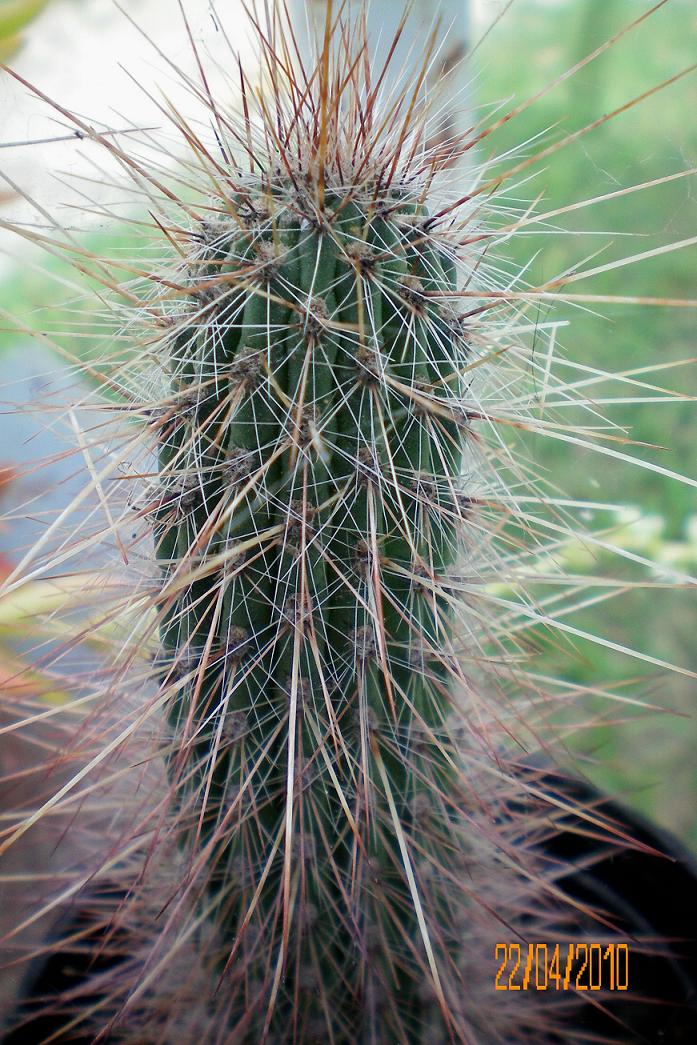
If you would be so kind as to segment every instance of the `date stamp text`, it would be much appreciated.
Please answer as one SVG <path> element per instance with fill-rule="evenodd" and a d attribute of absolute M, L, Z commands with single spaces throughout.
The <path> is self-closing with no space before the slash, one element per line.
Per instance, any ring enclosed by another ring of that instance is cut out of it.
<path fill-rule="evenodd" d="M 496 943 L 494 957 L 498 965 L 495 975 L 495 989 L 501 991 L 601 991 L 627 991 L 629 987 L 629 951 L 626 943 L 521 943 Z"/>

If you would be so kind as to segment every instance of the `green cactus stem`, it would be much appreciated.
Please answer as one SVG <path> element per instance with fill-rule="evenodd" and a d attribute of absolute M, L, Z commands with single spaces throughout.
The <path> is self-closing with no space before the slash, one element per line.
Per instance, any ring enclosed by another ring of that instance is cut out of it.
<path fill-rule="evenodd" d="M 208 846 L 206 873 L 220 927 L 262 981 L 281 963 L 286 1004 L 277 1004 L 272 1022 L 321 1020 L 323 1012 L 343 1012 L 349 1041 L 369 982 L 382 997 L 399 997 L 393 1033 L 419 1023 L 418 985 L 430 979 L 445 1008 L 435 954 L 444 947 L 443 897 L 426 896 L 417 882 L 407 836 L 424 815 L 444 845 L 431 866 L 458 858 L 447 852 L 455 812 L 453 755 L 442 737 L 451 708 L 452 601 L 444 571 L 455 561 L 463 515 L 459 468 L 468 425 L 463 374 L 469 355 L 466 327 L 448 301 L 456 288 L 452 251 L 432 229 L 421 192 L 399 185 L 328 186 L 322 200 L 310 184 L 301 194 L 289 178 L 265 176 L 245 182 L 244 191 L 216 201 L 217 220 L 204 228 L 189 261 L 193 313 L 175 325 L 167 343 L 174 399 L 186 406 L 161 441 L 157 552 L 165 578 L 160 603 L 172 736 L 171 770 L 194 796 L 190 814 L 198 845 Z M 322 990 L 307 991 L 299 1008 L 290 1002 L 309 967 Z"/>

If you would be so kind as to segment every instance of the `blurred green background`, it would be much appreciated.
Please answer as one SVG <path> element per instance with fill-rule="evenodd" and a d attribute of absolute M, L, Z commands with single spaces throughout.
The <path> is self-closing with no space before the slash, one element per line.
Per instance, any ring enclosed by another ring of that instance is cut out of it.
<path fill-rule="evenodd" d="M 668 674 L 588 642 L 555 637 L 557 648 L 540 632 L 541 658 L 537 668 L 586 686 L 614 685 L 615 691 L 641 697 L 679 714 L 632 714 L 633 722 L 583 730 L 572 743 L 589 757 L 584 767 L 589 776 L 697 845 L 697 683 L 687 676 Z M 545 192 L 538 208 L 551 209 L 697 166 L 697 75 L 693 73 L 544 160 L 542 171 L 518 192 L 528 200 Z M 558 140 L 690 66 L 697 56 L 697 9 L 690 0 L 674 0 L 598 58 L 495 134 L 495 149 L 510 148 L 549 129 L 543 144 Z M 580 60 L 651 6 L 634 0 L 568 0 L 562 3 L 527 2 L 513 3 L 484 47 L 475 88 L 477 98 L 524 100 Z M 563 232 L 521 236 L 510 243 L 512 265 L 525 263 L 539 250 L 528 279 L 536 285 L 557 275 L 601 247 L 606 248 L 586 268 L 697 235 L 697 180 L 693 176 L 585 208 L 555 220 Z M 697 572 L 695 519 L 697 500 L 695 489 L 640 468 L 541 437 L 527 444 L 537 464 L 568 496 L 639 506 L 648 524 L 624 528 L 609 538 L 693 575 Z M 576 308 L 559 303 L 552 315 L 573 320 L 559 337 L 563 353 L 585 364 L 614 372 L 697 357 L 697 310 L 631 305 L 588 305 Z M 697 601 L 694 590 L 636 589 L 572 616 L 572 625 L 697 673 Z M 636 441 L 667 448 L 618 447 L 628 453 L 694 479 L 697 474 L 697 416 L 694 402 L 631 403 L 633 396 L 653 394 L 608 381 L 592 394 L 628 400 L 601 408 Z M 697 248 L 693 246 L 578 282 L 567 289 L 579 293 L 697 299 Z M 642 376 L 642 380 L 697 397 L 697 366 L 693 364 Z M 590 572 L 640 581 L 647 571 L 606 556 L 587 564 Z M 600 698 L 585 705 L 608 720 L 627 716 L 627 711 Z M 568 410 L 559 415 L 567 424 L 580 417 Z M 641 676 L 639 683 L 619 689 L 618 683 Z M 584 229 L 608 232 L 603 236 L 583 235 Z"/>
<path fill-rule="evenodd" d="M 597 721 L 571 741 L 589 776 L 697 846 L 697 712 L 695 680 L 670 674 L 582 640 L 568 640 L 539 631 L 537 669 L 588 687 L 608 685 L 671 710 L 665 714 L 633 712 L 632 721 L 613 726 L 613 720 L 628 717 L 629 708 L 590 698 L 576 719 Z M 517 194 L 521 205 L 543 192 L 538 208 L 550 209 L 697 166 L 697 75 L 693 74 L 549 157 Z M 545 133 L 544 145 L 558 139 L 688 67 L 697 55 L 697 11 L 692 0 L 671 0 L 659 12 L 574 77 L 562 83 L 496 133 L 483 149 L 501 151 Z M 637 0 L 517 0 L 477 51 L 472 66 L 472 95 L 477 104 L 531 96 L 650 6 Z M 531 284 L 545 282 L 603 246 L 595 265 L 697 234 L 697 183 L 693 176 L 591 206 L 555 220 L 552 226 L 513 238 L 507 250 L 511 272 L 540 251 L 527 275 Z M 571 497 L 639 506 L 651 523 L 622 527 L 610 539 L 687 572 L 697 573 L 697 500 L 695 489 L 639 468 L 544 438 L 534 438 L 526 447 L 540 470 Z M 697 310 L 628 305 L 574 306 L 559 304 L 553 317 L 573 320 L 559 335 L 559 351 L 584 364 L 614 371 L 697 357 Z M 697 673 L 697 606 L 693 589 L 637 588 L 573 615 L 573 625 Z M 624 446 L 625 452 L 695 478 L 697 429 L 694 402 L 632 403 L 634 396 L 652 394 L 610 381 L 596 388 L 598 396 L 625 400 L 603 408 L 639 442 L 666 449 Z M 697 299 L 697 249 L 692 246 L 576 283 L 574 292 Z M 0 305 L 31 327 L 58 327 L 75 315 L 58 309 L 66 289 L 22 267 L 8 273 L 0 287 Z M 693 363 L 642 378 L 687 396 L 697 396 L 697 369 Z M 587 573 L 643 580 L 648 571 L 607 555 L 584 560 Z M 579 418 L 569 409 L 559 416 L 568 424 Z M 2 344 L 11 345 L 16 336 L 3 333 Z M 531 154 L 539 145 L 530 144 L 522 154 Z M 89 350 L 89 342 L 80 342 L 76 350 Z"/>

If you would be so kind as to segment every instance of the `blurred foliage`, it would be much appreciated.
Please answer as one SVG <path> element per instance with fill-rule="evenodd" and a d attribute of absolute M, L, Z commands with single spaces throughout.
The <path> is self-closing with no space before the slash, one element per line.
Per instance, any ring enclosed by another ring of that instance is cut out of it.
<path fill-rule="evenodd" d="M 694 679 L 664 673 L 592 643 L 539 632 L 541 656 L 535 668 L 590 688 L 610 684 L 618 694 L 630 692 L 678 714 L 637 713 L 601 698 L 587 703 L 587 719 L 633 719 L 619 728 L 600 725 L 584 730 L 572 744 L 588 756 L 587 775 L 697 844 L 697 733 Z M 620 447 L 624 452 L 693 478 L 697 473 L 695 403 L 688 397 L 697 396 L 696 310 L 612 304 L 575 306 L 559 303 L 553 308 L 554 319 L 570 318 L 571 326 L 559 332 L 560 352 L 593 368 L 621 371 L 687 359 L 688 364 L 641 377 L 687 397 L 663 403 L 633 403 L 633 396 L 652 394 L 608 381 L 597 394 L 623 400 L 602 408 L 639 445 Z M 537 209 L 559 207 L 697 166 L 697 75 L 692 75 L 596 128 L 543 162 L 543 171 L 516 191 L 522 203 L 544 193 Z M 495 149 L 515 148 L 527 140 L 526 155 L 586 125 L 693 64 L 697 47 L 697 9 L 691 0 L 673 0 L 593 62 L 547 94 L 496 134 Z M 555 277 L 600 249 L 589 268 L 697 234 L 697 183 L 693 176 L 592 205 L 553 220 L 553 227 L 512 238 L 509 265 L 512 272 L 540 251 L 525 277 L 534 285 Z M 556 4 L 519 0 L 497 26 L 477 87 L 480 98 L 524 100 L 561 74 L 650 7 L 635 0 L 569 0 Z M 637 505 L 658 522 L 642 554 L 693 573 L 695 489 L 646 470 L 539 436 L 527 446 L 540 473 L 571 497 Z M 697 673 L 697 613 L 694 590 L 642 589 L 638 586 L 571 616 L 572 625 Z M 697 299 L 697 248 L 692 246 L 574 283 L 573 292 Z M 587 572 L 641 581 L 647 571 L 620 562 L 589 557 Z M 571 409 L 557 415 L 567 424 L 583 418 Z M 629 527 L 642 544 L 642 524 Z"/>
<path fill-rule="evenodd" d="M 22 42 L 22 32 L 26 27 L 43 9 L 47 4 L 49 0 L 0 0 L 0 61 L 5 62 L 18 50 Z"/>

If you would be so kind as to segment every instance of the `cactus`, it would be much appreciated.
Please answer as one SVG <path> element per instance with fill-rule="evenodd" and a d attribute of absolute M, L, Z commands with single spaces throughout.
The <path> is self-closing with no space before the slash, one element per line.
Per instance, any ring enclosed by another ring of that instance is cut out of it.
<path fill-rule="evenodd" d="M 416 1040 L 424 984 L 432 984 L 434 1006 L 447 1010 L 442 964 L 457 935 L 450 892 L 463 871 L 461 842 L 463 793 L 450 723 L 454 702 L 457 595 L 446 572 L 454 563 L 477 498 L 460 478 L 463 449 L 475 417 L 466 405 L 472 334 L 452 300 L 457 288 L 454 240 L 426 208 L 431 158 L 402 160 L 394 145 L 380 149 L 358 122 L 362 110 L 342 104 L 334 77 L 316 109 L 280 124 L 281 149 L 254 159 L 261 166 L 208 204 L 210 217 L 186 236 L 189 309 L 172 320 L 160 347 L 171 374 L 170 407 L 161 419 L 156 546 L 164 577 L 159 603 L 168 720 L 173 734 L 169 772 L 192 825 L 191 846 L 206 857 L 203 879 L 240 982 L 233 1020 L 246 1020 L 256 1041 L 267 1022 L 276 1033 L 291 1024 L 302 1037 L 310 1026 L 326 1041 L 328 1012 L 350 1041 L 363 1027 L 365 998 L 400 999 L 380 1015 L 382 1039 Z M 433 856 L 416 851 L 416 831 L 425 825 L 440 845 Z"/>
<path fill-rule="evenodd" d="M 524 402 L 528 349 L 517 340 L 522 324 L 514 291 L 491 291 L 485 252 L 510 230 L 480 200 L 504 177 L 495 175 L 454 200 L 442 194 L 448 169 L 471 148 L 475 133 L 427 146 L 428 110 L 421 97 L 422 78 L 392 94 L 382 88 L 386 69 L 371 71 L 362 26 L 332 23 L 331 3 L 316 69 L 299 68 L 277 11 L 257 30 L 271 91 L 257 96 L 242 74 L 243 118 L 236 117 L 189 81 L 216 127 L 213 147 L 173 109 L 171 118 L 192 151 L 169 187 L 162 173 L 74 117 L 78 129 L 117 156 L 146 194 L 169 260 L 129 263 L 119 284 L 99 259 L 94 275 L 126 299 L 121 331 L 138 350 L 97 372 L 121 426 L 121 447 L 96 429 L 106 462 L 95 466 L 94 491 L 104 503 L 103 479 L 128 459 L 153 567 L 101 622 L 102 631 L 120 616 L 112 677 L 82 698 L 97 705 L 56 760 L 79 768 L 17 826 L 7 848 L 43 817 L 98 795 L 85 829 L 88 849 L 103 828 L 107 795 L 109 844 L 60 898 L 87 896 L 91 928 L 110 925 L 114 961 L 58 1000 L 67 1034 L 82 1026 L 98 1040 L 158 1041 L 391 1043 L 553 1041 L 568 1004 L 495 996 L 489 961 L 495 939 L 513 932 L 544 940 L 593 923 L 590 913 L 563 901 L 563 868 L 546 862 L 537 844 L 569 811 L 568 803 L 541 793 L 533 770 L 521 771 L 517 751 L 536 744 L 545 716 L 515 665 L 517 630 L 538 612 L 499 597 L 487 582 L 507 582 L 532 516 L 506 489 L 506 478 L 523 479 L 509 459 L 506 432 L 524 423 L 508 402 Z M 129 559 L 141 538 L 124 548 L 124 517 L 111 500 L 104 530 Z M 579 809 L 596 831 L 613 832 L 601 816 Z M 149 437 L 140 467 L 132 457 Z"/>
<path fill-rule="evenodd" d="M 454 635 L 451 584 L 445 573 L 458 552 L 458 530 L 470 505 L 458 479 L 469 418 L 463 404 L 469 352 L 466 325 L 447 300 L 455 290 L 452 253 L 431 228 L 422 197 L 428 184 L 411 189 L 368 168 L 347 190 L 329 140 L 320 183 L 309 178 L 299 191 L 291 174 L 253 176 L 235 193 L 212 204 L 220 213 L 193 257 L 194 312 L 174 324 L 167 340 L 174 403 L 191 402 L 190 412 L 161 441 L 157 550 L 166 577 L 161 598 L 164 685 L 179 681 L 167 706 L 173 737 L 172 778 L 191 788 L 199 845 L 211 847 L 206 877 L 230 941 L 249 935 L 239 946 L 245 970 L 283 967 L 287 1000 L 302 991 L 294 1018 L 302 1025 L 322 1018 L 323 1007 L 355 1028 L 352 1013 L 363 990 L 400 991 L 400 1019 L 392 1032 L 404 1036 L 418 1009 L 415 992 L 428 960 L 439 993 L 435 937 L 453 939 L 445 898 L 421 898 L 408 838 L 424 819 L 443 840 L 457 832 L 456 758 L 448 737 Z M 290 1016 L 279 1003 L 272 1025 L 283 1028 Z M 241 928 L 257 892 L 256 909 L 248 930 Z M 321 976 L 325 989 L 319 998 L 313 988 Z"/>

